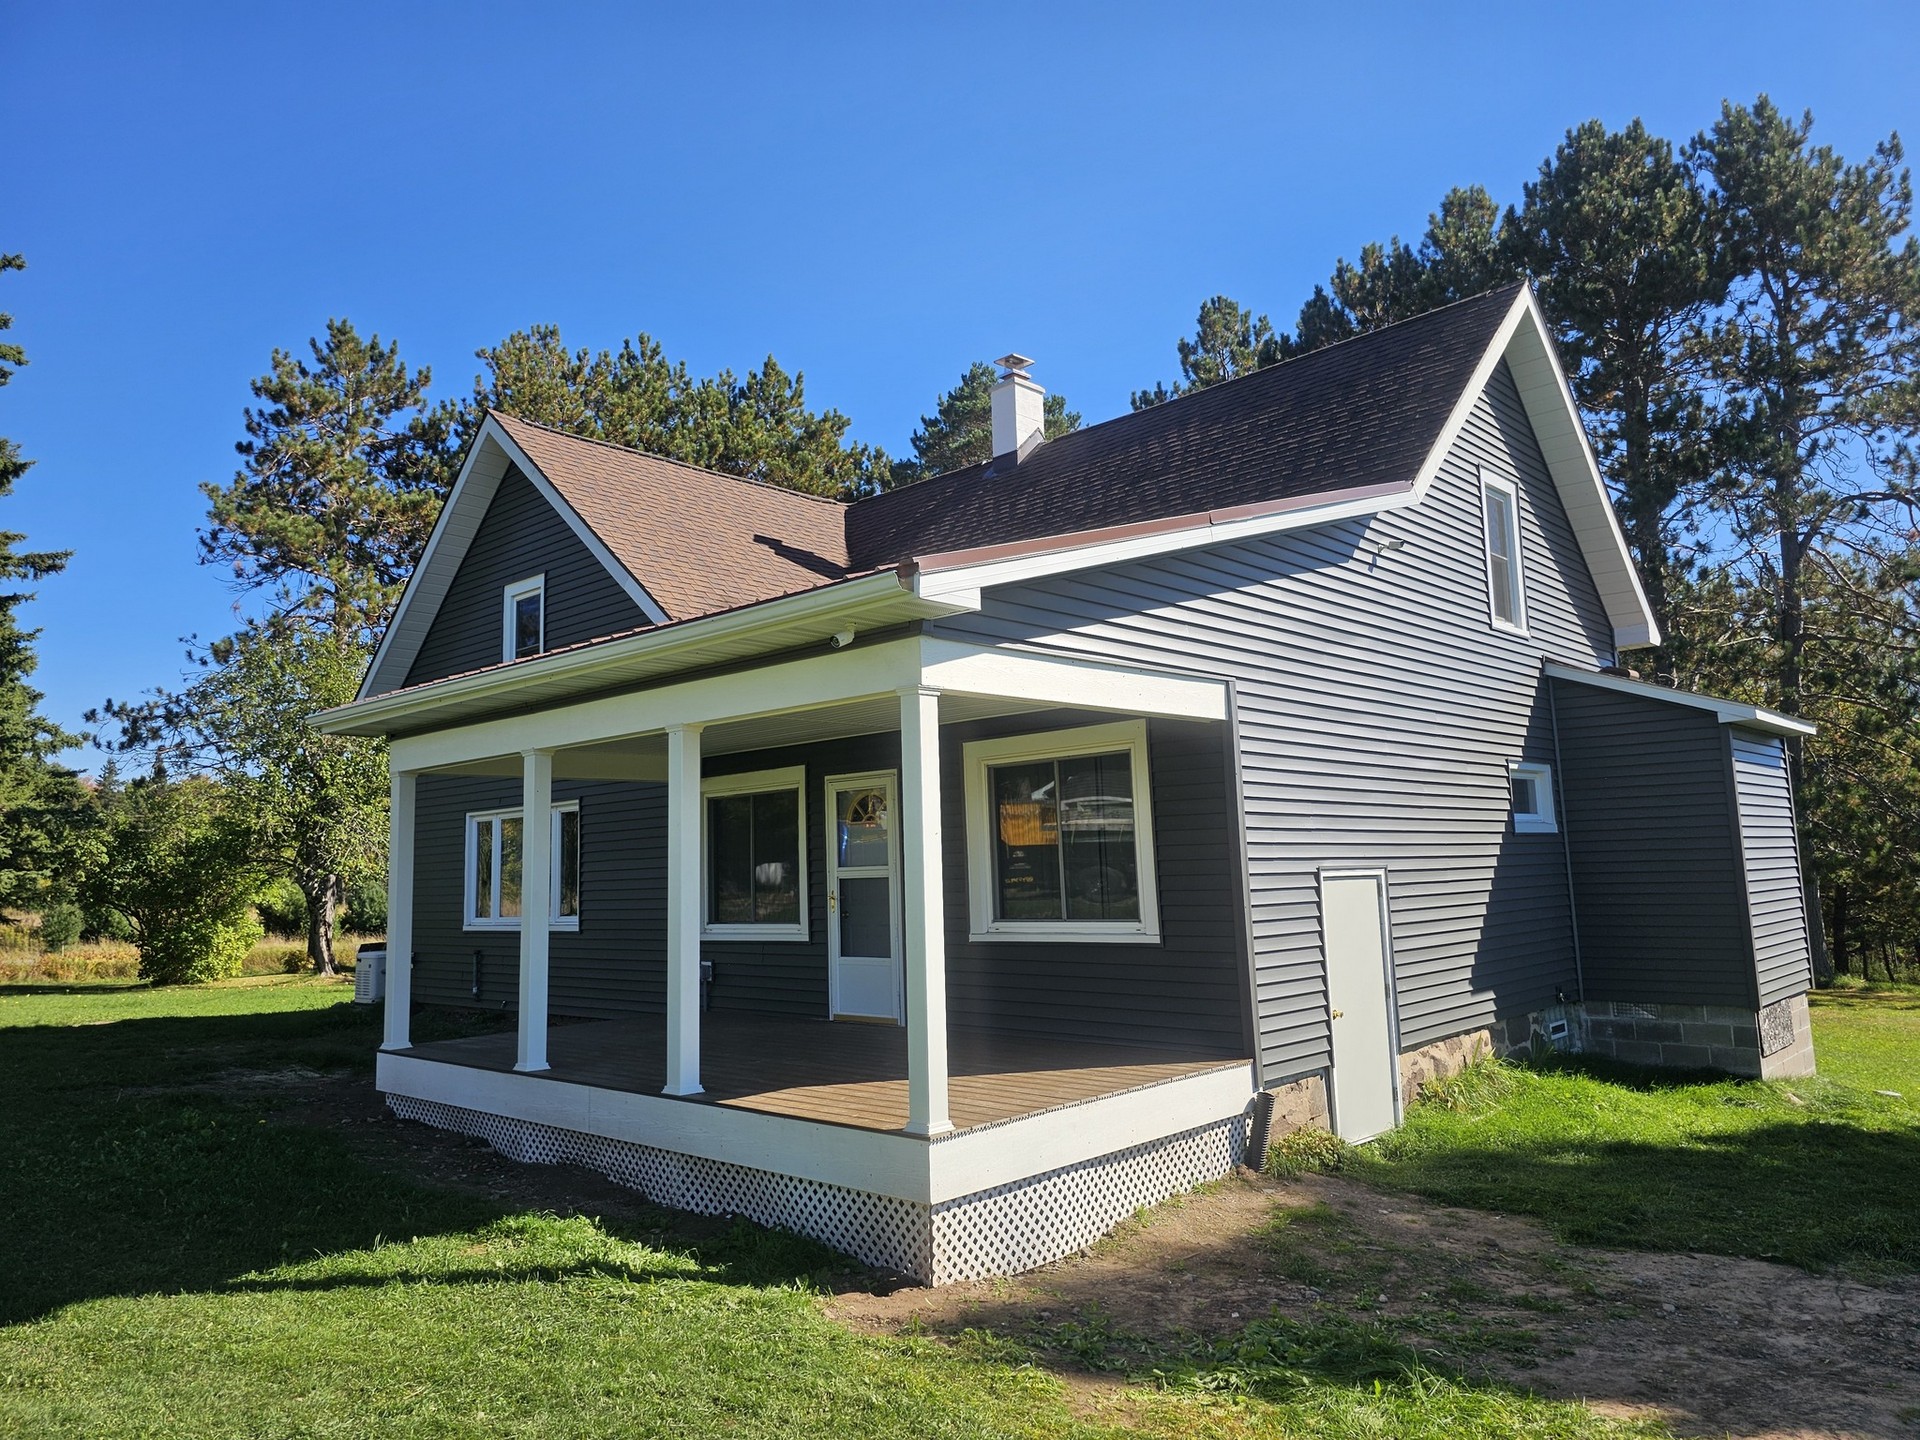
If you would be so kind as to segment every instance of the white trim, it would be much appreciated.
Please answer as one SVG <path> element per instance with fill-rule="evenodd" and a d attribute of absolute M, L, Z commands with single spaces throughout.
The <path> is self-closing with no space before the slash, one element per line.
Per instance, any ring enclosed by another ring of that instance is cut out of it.
<path fill-rule="evenodd" d="M 524 813 L 521 806 L 466 812 L 464 824 L 462 930 L 467 932 L 496 931 L 519 932 L 522 917 L 476 916 L 476 873 L 475 869 L 477 824 L 484 820 L 521 819 Z M 564 813 L 579 813 L 579 800 L 551 802 L 551 858 L 549 886 L 550 930 L 579 931 L 580 915 L 562 916 L 551 912 L 559 905 L 562 878 L 558 872 L 562 851 L 559 817 Z M 494 900 L 498 901 L 501 833 L 496 822 L 492 845 Z"/>
<path fill-rule="evenodd" d="M 1521 498 L 1519 486 L 1482 466 L 1478 468 L 1481 505 L 1481 525 L 1484 573 L 1486 577 L 1489 621 L 1496 630 L 1525 637 L 1528 633 Z M 1508 598 L 1515 614 L 1511 620 L 1500 615 L 1494 577 L 1494 560 L 1491 497 L 1496 494 L 1505 502 L 1507 513 L 1506 539 L 1510 549 L 1508 560 L 1510 570 Z"/>
<path fill-rule="evenodd" d="M 972 562 L 956 555 L 954 563 L 922 571 L 913 583 L 916 595 L 977 608 L 980 589 L 1228 542 L 1324 525 L 1418 505 L 1424 500 L 1500 362 L 1507 363 L 1612 626 L 1617 649 L 1658 645 L 1660 636 L 1544 318 L 1530 290 L 1522 288 L 1490 342 L 1409 487 L 1245 516 L 1237 512 L 1195 517 L 1191 525 L 1075 542 L 1064 536 L 1058 548 Z"/>
<path fill-rule="evenodd" d="M 416 850 L 417 774 L 390 766 L 390 819 L 388 865 L 388 902 L 386 936 L 386 973 L 383 1050 L 402 1050 L 410 1047 L 411 986 L 413 951 L 413 921 Z"/>
<path fill-rule="evenodd" d="M 701 892 L 700 935 L 712 939 L 808 940 L 809 936 L 808 872 L 809 860 L 805 798 L 807 768 L 803 765 L 703 778 L 700 787 L 700 862 Z M 797 810 L 798 922 L 791 924 L 767 923 L 712 923 L 712 900 L 709 867 L 711 837 L 708 832 L 709 799 L 722 796 L 784 792 L 795 794 Z"/>
<path fill-rule="evenodd" d="M 408 672 L 507 469 L 516 465 L 653 625 L 666 625 L 670 619 L 633 574 L 612 553 L 491 414 L 476 435 L 365 675 L 357 697 L 361 701 L 403 686 Z"/>
<path fill-rule="evenodd" d="M 1551 765 L 1541 762 L 1517 760 L 1510 763 L 1508 768 L 1509 792 L 1512 780 L 1525 779 L 1532 783 L 1535 809 L 1521 812 L 1515 805 L 1512 809 L 1513 829 L 1520 834 L 1558 834 Z"/>
<path fill-rule="evenodd" d="M 895 1024 L 905 1024 L 905 951 L 903 933 L 902 858 L 903 823 L 898 771 L 890 769 L 828 776 L 824 779 L 822 817 L 826 830 L 823 838 L 828 913 L 826 926 L 829 1018 L 879 1019 L 891 1018 Z M 893 967 L 893 1009 L 889 1018 L 844 1010 L 839 991 L 840 932 L 837 922 L 839 880 L 844 876 L 855 878 L 884 878 L 888 881 L 889 907 L 888 935 Z M 885 867 L 859 866 L 842 867 L 838 861 L 836 790 L 876 785 L 885 789 L 889 807 L 888 858 Z"/>
<path fill-rule="evenodd" d="M 1721 724 L 1736 724 L 1783 736 L 1811 736 L 1817 733 L 1816 725 L 1771 710 L 1742 703 L 1616 676 L 1605 675 L 1556 662 L 1547 662 L 1543 670 L 1549 677 L 1713 712 Z"/>
<path fill-rule="evenodd" d="M 1161 940 L 1158 911 L 1147 728 L 1143 719 L 1039 732 L 963 744 L 969 886 L 969 935 L 973 941 L 1109 943 L 1157 943 Z M 1026 760 L 1066 758 L 1122 750 L 1129 752 L 1140 919 L 1136 921 L 1087 921 L 1083 920 L 1011 921 L 996 918 L 992 810 L 988 782 L 988 767 Z"/>
<path fill-rule="evenodd" d="M 503 589 L 502 661 L 507 664 L 524 657 L 517 654 L 518 629 L 516 612 L 518 601 L 530 595 L 536 595 L 540 598 L 539 635 L 533 655 L 544 653 L 546 649 L 545 620 L 545 573 L 507 584 Z"/>
<path fill-rule="evenodd" d="M 921 643 L 922 683 L 940 691 L 1026 700 L 1128 714 L 1219 721 L 1227 719 L 1228 685 L 1224 680 L 1139 670 L 1098 662 L 977 646 L 955 641 L 924 639 Z"/>

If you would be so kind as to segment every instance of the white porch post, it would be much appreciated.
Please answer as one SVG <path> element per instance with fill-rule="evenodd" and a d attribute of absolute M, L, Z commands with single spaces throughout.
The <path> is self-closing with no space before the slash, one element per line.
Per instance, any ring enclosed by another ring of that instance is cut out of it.
<path fill-rule="evenodd" d="M 411 966 L 412 960 L 412 916 L 414 892 L 416 772 L 390 767 L 390 830 L 388 872 L 388 902 L 386 972 L 383 1050 L 402 1050 L 410 1047 Z"/>
<path fill-rule="evenodd" d="M 901 692 L 901 811 L 909 1098 L 908 1133 L 931 1136 L 950 1131 L 943 885 L 938 692 L 918 688 Z"/>
<path fill-rule="evenodd" d="M 520 960 L 517 1072 L 532 1072 L 548 1070 L 547 1050 L 552 852 L 552 750 L 523 751 Z"/>
<path fill-rule="evenodd" d="M 690 724 L 667 727 L 667 1057 L 665 1095 L 689 1096 L 701 1093 L 700 1073 L 701 853 L 701 726 Z"/>

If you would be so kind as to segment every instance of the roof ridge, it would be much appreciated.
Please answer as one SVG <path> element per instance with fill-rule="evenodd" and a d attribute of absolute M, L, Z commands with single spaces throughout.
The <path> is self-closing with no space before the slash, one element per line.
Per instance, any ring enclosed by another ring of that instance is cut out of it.
<path fill-rule="evenodd" d="M 490 405 L 487 414 L 537 429 L 561 439 L 613 450 L 622 455 L 639 457 L 709 477 L 818 503 L 842 510 L 847 509 L 847 502 L 767 481 L 721 471 L 597 437 L 581 435 L 566 429 L 530 419 Z"/>
<path fill-rule="evenodd" d="M 1270 375 L 1294 365 L 1326 355 L 1335 350 L 1417 324 L 1456 308 L 1530 286 L 1530 280 L 1520 278 L 1366 331 L 1357 332 L 1304 353 L 1287 357 L 1267 366 L 1177 394 L 1144 409 L 1125 411 L 1069 432 L 1045 443 L 1056 445 L 1151 412 L 1163 412 L 1166 406 L 1217 392 L 1230 385 Z M 924 480 L 859 497 L 845 504 L 848 511 L 894 496 L 905 494 L 925 484 L 969 473 L 993 462 L 987 460 L 930 476 Z"/>

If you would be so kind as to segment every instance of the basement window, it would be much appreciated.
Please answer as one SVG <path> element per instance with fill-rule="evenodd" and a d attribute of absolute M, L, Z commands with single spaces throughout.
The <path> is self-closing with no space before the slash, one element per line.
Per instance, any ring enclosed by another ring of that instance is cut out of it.
<path fill-rule="evenodd" d="M 1482 470 L 1481 476 L 1490 615 L 1494 627 L 1525 634 L 1526 624 L 1517 490 L 1513 485 Z"/>
<path fill-rule="evenodd" d="M 971 938 L 978 940 L 1055 940 L 1101 942 L 1157 942 L 1159 938 L 1145 722 L 1126 722 L 973 742 L 964 745 Z"/>
<path fill-rule="evenodd" d="M 1510 767 L 1511 799 L 1514 829 L 1518 833 L 1557 833 L 1557 825 L 1555 817 L 1551 768 L 1547 765 L 1535 762 L 1515 762 Z"/>
<path fill-rule="evenodd" d="M 465 929 L 519 929 L 521 922 L 523 831 L 522 810 L 517 809 L 470 813 L 466 818 Z M 566 801 L 553 806 L 552 821 L 549 925 L 552 929 L 578 930 L 580 910 L 580 822 L 578 801 Z"/>
<path fill-rule="evenodd" d="M 540 654 L 545 650 L 544 635 L 544 574 L 506 585 L 504 593 L 503 634 L 503 660 L 509 662 Z"/>
<path fill-rule="evenodd" d="M 703 934 L 713 938 L 808 939 L 804 833 L 805 766 L 703 779 L 703 884 L 705 893 Z"/>

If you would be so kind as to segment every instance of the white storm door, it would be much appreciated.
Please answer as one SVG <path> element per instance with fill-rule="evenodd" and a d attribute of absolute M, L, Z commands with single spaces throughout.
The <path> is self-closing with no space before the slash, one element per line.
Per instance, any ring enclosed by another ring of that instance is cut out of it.
<path fill-rule="evenodd" d="M 1399 1121 L 1399 1091 L 1386 881 L 1384 871 L 1323 872 L 1321 876 L 1321 904 L 1333 1057 L 1330 1105 L 1335 1133 L 1352 1144 L 1367 1140 L 1394 1128 Z"/>
<path fill-rule="evenodd" d="M 827 904 L 830 1010 L 833 1017 L 904 1023 L 904 986 L 896 772 L 891 771 L 827 779 Z"/>

